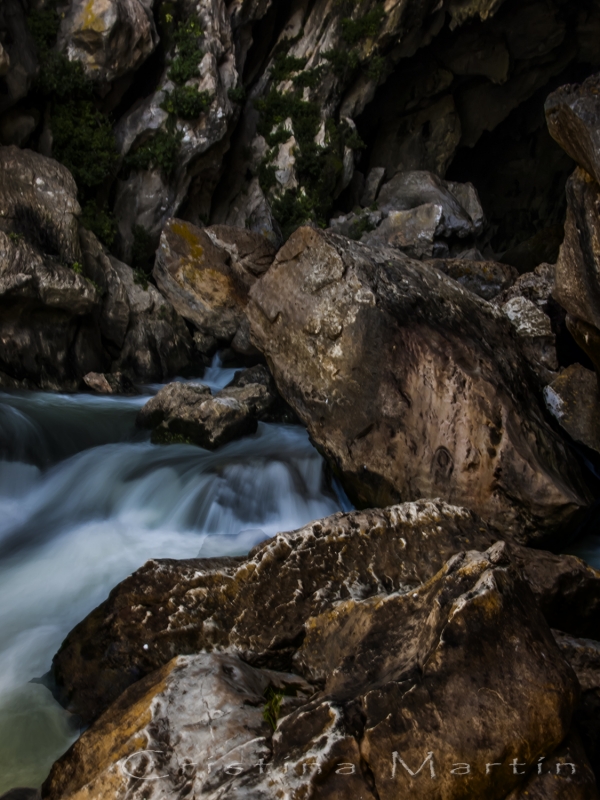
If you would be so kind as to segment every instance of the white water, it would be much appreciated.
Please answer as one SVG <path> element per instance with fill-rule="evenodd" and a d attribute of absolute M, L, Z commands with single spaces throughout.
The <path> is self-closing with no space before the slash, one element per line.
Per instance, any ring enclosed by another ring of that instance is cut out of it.
<path fill-rule="evenodd" d="M 25 393 L 14 395 L 0 394 L 0 793 L 16 786 L 39 786 L 53 762 L 78 735 L 68 716 L 43 685 L 29 682 L 48 671 L 53 656 L 67 632 L 107 596 L 113 586 L 149 559 L 243 554 L 258 542 L 278 531 L 293 529 L 339 510 L 346 502 L 325 489 L 321 461 L 301 427 L 261 424 L 257 433 L 212 453 L 187 445 L 155 447 L 134 427 L 135 414 L 147 398 L 122 399 Z M 233 371 L 216 366 L 208 370 L 203 381 L 218 389 L 233 377 Z"/>

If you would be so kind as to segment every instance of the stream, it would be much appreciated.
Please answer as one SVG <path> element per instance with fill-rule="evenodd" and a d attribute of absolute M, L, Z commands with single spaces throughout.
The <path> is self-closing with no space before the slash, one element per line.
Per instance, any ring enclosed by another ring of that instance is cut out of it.
<path fill-rule="evenodd" d="M 0 794 L 16 786 L 40 786 L 54 762 L 80 734 L 69 714 L 58 705 L 47 688 L 36 680 L 49 670 L 52 657 L 71 628 L 104 599 L 116 584 L 151 558 L 183 558 L 246 554 L 254 545 L 277 532 L 294 529 L 349 506 L 342 492 L 328 491 L 323 476 L 323 463 L 301 426 L 260 423 L 257 433 L 212 452 L 188 445 L 152 446 L 148 434 L 135 429 L 136 411 L 161 387 L 153 386 L 146 395 L 132 398 L 26 392 L 0 394 Z M 217 360 L 200 382 L 219 390 L 231 380 L 235 370 L 221 368 Z"/>

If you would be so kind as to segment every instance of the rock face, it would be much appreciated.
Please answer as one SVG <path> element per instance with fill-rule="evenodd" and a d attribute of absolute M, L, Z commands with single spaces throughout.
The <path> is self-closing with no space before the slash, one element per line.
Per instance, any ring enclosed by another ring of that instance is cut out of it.
<path fill-rule="evenodd" d="M 382 505 L 423 497 L 443 496 L 446 500 L 468 506 L 517 539 L 540 538 L 587 504 L 589 496 L 577 477 L 578 468 L 546 421 L 519 363 L 524 359 L 517 343 L 510 337 L 510 321 L 431 267 L 412 261 L 389 249 L 373 249 L 305 227 L 296 232 L 278 254 L 268 274 L 252 290 L 248 312 L 254 344 L 265 354 L 281 395 L 292 406 L 342 480 L 350 497 L 359 505 Z"/>
<path fill-rule="evenodd" d="M 227 387 L 213 396 L 209 388 L 200 384 L 172 383 L 162 389 L 138 412 L 137 423 L 140 427 L 152 429 L 152 442 L 157 443 L 191 443 L 207 449 L 213 450 L 235 439 L 255 432 L 260 418 L 275 404 L 276 396 L 265 383 L 245 382 L 241 385 Z"/>
<path fill-rule="evenodd" d="M 202 334 L 212 337 L 222 344 L 230 344 L 242 324 L 249 290 L 259 276 L 267 270 L 275 257 L 275 249 L 263 236 L 249 231 L 222 226 L 216 226 L 202 230 L 188 223 L 173 219 L 166 226 L 162 233 L 153 274 L 160 289 L 183 317 L 195 325 Z"/>
<path fill-rule="evenodd" d="M 348 600 L 412 592 L 432 578 L 452 555 L 460 551 L 490 548 L 499 535 L 469 511 L 434 502 L 420 502 L 385 509 L 338 514 L 292 533 L 281 534 L 257 547 L 247 558 L 176 561 L 151 561 L 113 590 L 109 598 L 70 633 L 54 660 L 53 671 L 62 702 L 88 721 L 98 717 L 119 694 L 136 680 L 165 665 L 172 657 L 230 645 L 254 664 L 290 670 L 294 654 L 303 641 L 305 620 L 319 615 Z M 565 558 L 513 546 L 514 560 L 524 574 L 550 624 L 580 636 L 600 636 L 597 617 L 600 600 L 600 576 L 574 556 Z M 148 649 L 138 646 L 142 639 Z"/>
<path fill-rule="evenodd" d="M 597 375 L 577 363 L 567 368 L 548 386 L 544 390 L 544 397 L 549 410 L 568 434 L 575 440 L 600 453 L 600 420 L 598 416 L 598 410 L 600 406 L 600 398 Z"/>
<path fill-rule="evenodd" d="M 130 687 L 55 766 L 41 794 L 49 800 L 78 800 L 92 796 L 158 798 L 164 790 L 200 793 L 211 800 L 224 796 L 267 798 L 312 796 L 344 798 L 463 798 L 467 796 L 503 798 L 526 781 L 528 769 L 548 758 L 546 770 L 556 768 L 554 754 L 568 735 L 579 685 L 502 542 L 483 552 L 463 552 L 450 559 L 429 581 L 409 591 L 391 591 L 371 598 L 355 590 L 333 609 L 321 601 L 305 605 L 305 637 L 294 657 L 294 676 L 251 667 L 230 654 L 203 654 L 173 659 L 166 666 Z M 269 688 L 297 695 L 277 709 L 267 700 Z M 254 570 L 274 568 L 268 544 Z M 240 620 L 232 632 L 239 645 L 244 626 Z M 273 736 L 264 721 L 263 710 L 276 727 Z M 252 607 L 257 615 L 270 607 Z M 519 743 L 515 754 L 507 741 Z"/>
<path fill-rule="evenodd" d="M 153 0 L 85 0 L 72 0 L 67 13 L 62 20 L 58 42 L 59 48 L 66 52 L 70 60 L 77 60 L 82 64 L 89 78 L 100 83 L 108 83 L 138 68 L 153 51 L 158 41 L 158 37 L 152 13 Z"/>

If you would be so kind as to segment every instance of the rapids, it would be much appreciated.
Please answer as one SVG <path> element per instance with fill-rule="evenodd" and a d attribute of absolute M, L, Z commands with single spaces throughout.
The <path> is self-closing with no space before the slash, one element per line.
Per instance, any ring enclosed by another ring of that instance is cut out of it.
<path fill-rule="evenodd" d="M 135 429 L 135 413 L 159 387 L 149 387 L 148 397 L 120 398 L 26 392 L 0 395 L 0 794 L 15 786 L 40 786 L 53 762 L 79 734 L 68 714 L 56 703 L 47 687 L 35 681 L 48 671 L 53 655 L 70 629 L 109 594 L 109 590 L 148 559 L 244 554 L 259 541 L 280 531 L 290 530 L 349 506 L 343 494 L 326 489 L 322 459 L 310 443 L 306 431 L 300 426 L 260 424 L 256 434 L 212 452 L 186 445 L 152 446 L 148 435 Z M 201 381 L 220 389 L 233 377 L 234 370 L 222 369 L 217 361 Z"/>

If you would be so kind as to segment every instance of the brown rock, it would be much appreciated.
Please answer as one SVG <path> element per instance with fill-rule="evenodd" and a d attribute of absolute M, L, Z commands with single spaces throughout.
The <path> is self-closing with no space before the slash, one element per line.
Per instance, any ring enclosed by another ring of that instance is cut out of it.
<path fill-rule="evenodd" d="M 472 260 L 460 257 L 449 259 L 434 259 L 431 264 L 458 282 L 465 288 L 482 298 L 490 301 L 513 284 L 517 276 L 516 271 L 509 266 L 495 261 Z"/>
<path fill-rule="evenodd" d="M 515 332 L 522 346 L 523 353 L 542 386 L 546 384 L 554 378 L 559 367 L 556 349 L 556 340 L 552 328 L 550 317 L 545 314 L 536 304 L 522 296 L 516 296 L 502 306 L 502 310 L 512 323 Z"/>
<path fill-rule="evenodd" d="M 88 721 L 97 717 L 127 686 L 178 655 L 224 646 L 233 646 L 254 663 L 289 670 L 292 656 L 303 641 L 305 621 L 349 600 L 411 592 L 431 579 L 451 556 L 459 551 L 489 548 L 499 535 L 469 511 L 438 502 L 420 502 L 385 509 L 334 515 L 291 533 L 283 533 L 257 547 L 247 558 L 149 562 L 112 591 L 108 599 L 70 633 L 54 660 L 53 671 L 63 702 Z M 527 548 L 513 547 L 515 563 L 523 571 L 549 623 L 580 635 L 597 635 L 600 582 L 598 573 L 573 556 L 561 557 Z M 146 651 L 139 647 L 142 640 L 149 645 Z"/>
<path fill-rule="evenodd" d="M 361 241 L 368 245 L 386 245 L 398 249 L 415 258 L 431 258 L 434 252 L 436 237 L 442 227 L 443 207 L 432 203 L 427 203 L 410 210 L 400 211 L 392 210 L 376 229 L 362 236 Z"/>
<path fill-rule="evenodd" d="M 203 334 L 212 336 L 223 343 L 230 343 L 241 324 L 249 290 L 256 280 L 269 266 L 275 254 L 274 249 L 264 236 L 245 230 L 218 226 L 208 229 L 199 229 L 189 223 L 174 219 L 168 223 L 163 231 L 153 273 L 159 287 L 180 314 L 194 324 Z"/>
<path fill-rule="evenodd" d="M 94 373 L 89 373 L 83 377 L 84 383 L 91 389 L 100 394 L 105 394 L 109 395 L 116 394 L 128 395 L 137 394 L 137 390 L 130 380 L 121 373 L 110 374 Z"/>
<path fill-rule="evenodd" d="M 597 375 L 579 364 L 573 364 L 567 368 L 548 386 L 544 390 L 544 397 L 549 410 L 572 438 L 590 448 L 600 452 L 600 420 L 598 413 L 600 406 L 600 397 Z"/>
<path fill-rule="evenodd" d="M 519 276 L 510 287 L 495 298 L 495 304 L 501 306 L 515 297 L 523 297 L 532 302 L 542 310 L 546 312 L 555 284 L 555 264 L 542 263 L 537 266 L 533 272 L 528 272 Z"/>
<path fill-rule="evenodd" d="M 520 541 L 542 538 L 590 501 L 577 466 L 545 419 L 522 366 L 523 355 L 506 317 L 429 266 L 413 261 L 390 249 L 372 248 L 308 228 L 301 228 L 280 251 L 268 274 L 252 290 L 248 312 L 254 344 L 265 354 L 281 395 L 294 409 L 342 481 L 352 500 L 360 506 L 386 505 L 403 500 L 439 496 L 471 508 Z"/>
<path fill-rule="evenodd" d="M 545 106 L 546 118 L 551 135 L 561 146 L 584 170 L 595 178 L 596 182 L 600 184 L 600 160 L 598 156 L 600 144 L 600 75 L 589 77 L 582 85 L 567 85 L 561 87 L 547 97 Z"/>

